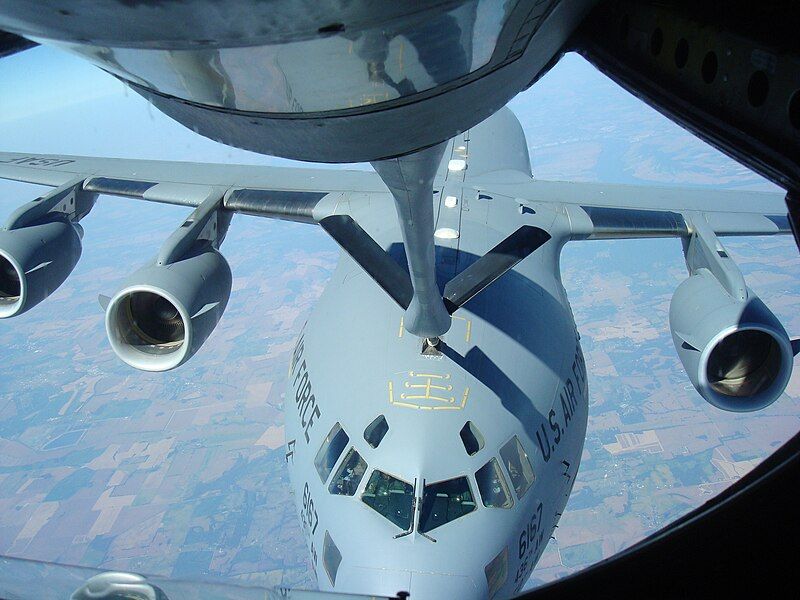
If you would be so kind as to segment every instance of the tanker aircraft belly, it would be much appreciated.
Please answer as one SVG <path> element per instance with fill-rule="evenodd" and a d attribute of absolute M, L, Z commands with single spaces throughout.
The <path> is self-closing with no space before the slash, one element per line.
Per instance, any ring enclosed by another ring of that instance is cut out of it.
<path fill-rule="evenodd" d="M 723 410 L 752 411 L 778 400 L 788 382 L 797 345 L 746 283 L 719 240 L 721 236 L 789 233 L 781 195 L 539 181 L 532 179 L 526 141 L 515 115 L 505 109 L 433 150 L 417 163 L 380 161 L 375 173 L 173 163 L 0 153 L 0 177 L 54 186 L 55 191 L 17 210 L 0 233 L 0 317 L 11 317 L 33 308 L 66 278 L 80 256 L 81 218 L 95 207 L 99 193 L 190 206 L 194 211 L 161 248 L 156 258 L 134 274 L 116 294 L 103 299 L 108 337 L 120 358 L 136 368 L 157 371 L 175 368 L 190 358 L 217 325 L 230 293 L 231 272 L 220 250 L 234 212 L 321 225 L 343 249 L 339 264 L 297 340 L 286 377 L 286 459 L 313 566 L 321 589 L 339 592 L 391 595 L 408 590 L 413 598 L 508 598 L 524 585 L 554 531 L 576 478 L 586 433 L 589 391 L 580 338 L 559 273 L 560 251 L 568 241 L 670 236 L 682 240 L 689 276 L 676 290 L 670 309 L 671 334 L 691 382 L 707 401 Z M 415 173 L 419 185 L 398 184 Z M 428 265 L 425 244 L 429 244 L 433 261 Z"/>

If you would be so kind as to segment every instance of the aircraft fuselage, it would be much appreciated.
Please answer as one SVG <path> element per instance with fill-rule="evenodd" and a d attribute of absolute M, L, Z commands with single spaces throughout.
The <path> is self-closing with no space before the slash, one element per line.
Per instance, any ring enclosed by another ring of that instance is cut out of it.
<path fill-rule="evenodd" d="M 454 314 L 453 326 L 443 337 L 437 353 L 422 353 L 422 340 L 403 330 L 403 311 L 345 253 L 296 343 L 289 371 L 285 405 L 288 462 L 296 500 L 320 589 L 388 595 L 407 589 L 414 598 L 463 598 L 508 597 L 525 583 L 550 538 L 569 496 L 583 449 L 588 409 L 586 370 L 576 328 L 559 273 L 559 254 L 568 228 L 564 217 L 545 204 L 525 203 L 482 190 L 475 180 L 464 182 L 464 172 L 441 169 L 434 198 L 437 221 L 437 276 L 444 283 L 522 224 L 535 225 L 549 232 L 553 238 Z M 392 255 L 403 261 L 401 237 L 394 219 L 391 195 L 350 198 L 348 212 Z M 462 155 L 479 158 L 479 148 L 468 151 L 468 134 L 451 141 L 443 165 Z"/>

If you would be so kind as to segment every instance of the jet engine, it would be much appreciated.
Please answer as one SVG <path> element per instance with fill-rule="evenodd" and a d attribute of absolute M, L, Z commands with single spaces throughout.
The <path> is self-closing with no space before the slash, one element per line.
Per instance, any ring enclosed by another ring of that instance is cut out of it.
<path fill-rule="evenodd" d="M 730 295 L 709 269 L 700 269 L 679 285 L 670 303 L 670 326 L 677 353 L 694 387 L 709 403 L 723 410 L 738 412 L 754 411 L 768 406 L 780 397 L 787 385 L 791 374 L 793 358 L 792 346 L 786 332 L 776 317 L 750 289 L 745 287 L 742 296 Z"/>
<path fill-rule="evenodd" d="M 147 371 L 164 371 L 178 367 L 195 354 L 217 325 L 228 302 L 232 285 L 232 274 L 228 263 L 218 250 L 226 234 L 232 215 L 221 209 L 222 195 L 212 195 L 199 205 L 186 220 L 166 241 L 155 260 L 136 271 L 107 303 L 105 319 L 106 330 L 111 345 L 118 357 L 134 368 Z"/>
<path fill-rule="evenodd" d="M 228 263 L 216 249 L 209 247 L 167 264 L 161 264 L 157 261 L 136 271 L 110 300 L 106 309 L 106 330 L 112 348 L 121 359 L 132 367 L 147 371 L 165 371 L 177 367 L 194 355 L 216 326 L 227 304 L 231 290 L 232 276 Z"/>
<path fill-rule="evenodd" d="M 81 240 L 83 232 L 81 226 L 66 219 L 55 218 L 49 221 L 18 228 L 0 230 L 0 318 L 9 318 L 25 312 L 46 298 L 62 284 L 75 267 L 81 255 Z"/>

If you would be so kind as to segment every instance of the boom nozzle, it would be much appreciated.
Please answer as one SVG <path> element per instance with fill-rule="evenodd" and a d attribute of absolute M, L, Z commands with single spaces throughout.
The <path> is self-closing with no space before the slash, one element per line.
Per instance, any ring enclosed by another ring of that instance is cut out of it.
<path fill-rule="evenodd" d="M 445 150 L 447 143 L 443 142 L 432 147 L 403 156 L 371 163 L 393 195 L 401 229 L 413 288 L 413 295 L 404 317 L 404 327 L 412 334 L 425 338 L 434 338 L 443 335 L 450 329 L 451 319 L 437 285 L 435 270 L 434 223 L 432 196 L 434 179 Z"/>

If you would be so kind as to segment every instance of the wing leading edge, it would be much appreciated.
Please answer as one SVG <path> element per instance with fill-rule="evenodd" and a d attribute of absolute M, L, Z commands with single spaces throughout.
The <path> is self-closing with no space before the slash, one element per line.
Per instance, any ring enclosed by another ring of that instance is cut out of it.
<path fill-rule="evenodd" d="M 702 217 L 718 236 L 790 234 L 791 230 L 782 193 L 707 190 L 698 188 L 646 186 L 531 180 L 505 184 L 491 180 L 470 182 L 482 191 L 489 191 L 513 198 L 520 202 L 540 202 L 562 206 L 570 220 L 574 239 L 596 239 L 670 237 L 688 237 L 692 232 L 692 221 Z"/>
<path fill-rule="evenodd" d="M 705 221 L 717 236 L 753 235 L 770 235 L 791 233 L 787 215 L 706 211 L 686 211 L 682 212 L 628 208 L 585 206 L 574 207 L 569 205 L 566 210 L 571 222 L 573 239 L 621 239 L 663 237 L 689 237 L 695 229 L 694 223 L 699 219 Z"/>
<path fill-rule="evenodd" d="M 15 153 L 0 153 L 0 178 L 56 187 L 82 181 L 83 189 L 89 192 L 129 197 L 149 201 L 196 207 L 212 194 L 221 193 L 225 209 L 246 214 L 306 222 L 315 222 L 311 211 L 323 197 L 332 193 L 386 193 L 386 188 L 376 173 L 366 171 L 238 165 L 84 157 L 63 155 L 35 155 Z"/>
<path fill-rule="evenodd" d="M 0 153 L 0 178 L 56 187 L 82 180 L 84 189 L 91 192 L 131 197 L 149 201 L 197 207 L 213 192 L 222 191 L 224 208 L 240 213 L 313 223 L 312 211 L 321 198 L 330 193 L 386 193 L 387 189 L 376 173 L 368 171 L 216 164 L 13 153 Z M 702 215 L 717 235 L 766 235 L 791 233 L 783 197 L 780 193 L 708 190 L 693 188 L 617 185 L 534 180 L 501 183 L 491 179 L 483 183 L 479 177 L 472 185 L 523 201 L 544 202 L 563 205 L 572 222 L 575 239 L 637 238 L 646 237 L 687 237 L 690 233 L 690 220 Z"/>
<path fill-rule="evenodd" d="M 39 214 L 43 206 L 70 213 L 70 218 L 81 219 L 74 208 L 53 203 L 63 194 L 94 199 L 100 193 L 196 208 L 188 223 L 194 222 L 197 211 L 205 210 L 222 225 L 216 235 L 221 243 L 232 212 L 320 225 L 402 308 L 408 305 L 409 276 L 347 213 L 351 194 L 387 194 L 388 190 L 376 172 L 215 164 L 0 153 L 0 178 L 57 187 L 53 193 L 19 209 L 25 215 Z M 694 238 L 701 229 L 712 235 L 771 235 L 791 232 L 787 215 L 782 213 L 783 201 L 779 195 L 755 192 L 726 192 L 691 189 L 574 183 L 513 178 L 509 183 L 497 182 L 503 173 L 491 173 L 464 182 L 465 186 L 503 196 L 510 202 L 553 205 L 568 219 L 570 239 L 603 239 L 661 237 Z M 450 314 L 550 238 L 546 231 L 522 226 L 465 272 L 451 281 L 445 291 Z"/>

